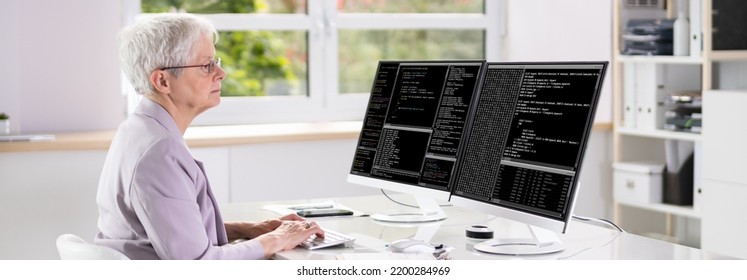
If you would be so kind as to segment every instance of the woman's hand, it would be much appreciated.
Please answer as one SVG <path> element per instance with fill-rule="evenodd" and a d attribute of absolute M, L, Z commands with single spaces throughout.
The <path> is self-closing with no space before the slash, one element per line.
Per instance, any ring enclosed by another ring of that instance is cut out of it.
<path fill-rule="evenodd" d="M 259 236 L 257 239 L 262 245 L 264 249 L 266 257 L 270 257 L 277 252 L 284 250 L 292 249 L 306 240 L 311 236 L 315 235 L 320 238 L 324 238 L 324 231 L 314 222 L 291 220 L 284 220 L 276 229 L 266 234 Z"/>
<path fill-rule="evenodd" d="M 257 222 L 225 222 L 225 226 L 229 241 L 240 239 L 252 239 L 275 230 L 281 225 L 283 221 L 304 221 L 306 220 L 294 213 L 282 216 L 278 219 L 274 219 Z"/>
<path fill-rule="evenodd" d="M 304 221 L 306 220 L 295 213 L 291 213 L 283 216 L 279 218 L 280 220 L 295 221 Z"/>

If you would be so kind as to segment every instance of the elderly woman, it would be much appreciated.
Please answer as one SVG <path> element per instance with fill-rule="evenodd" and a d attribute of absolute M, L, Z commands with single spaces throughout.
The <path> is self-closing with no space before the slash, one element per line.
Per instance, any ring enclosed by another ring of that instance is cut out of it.
<path fill-rule="evenodd" d="M 183 134 L 195 117 L 220 103 L 221 81 L 227 76 L 215 55 L 215 44 L 219 35 L 214 27 L 204 19 L 184 14 L 170 14 L 148 19 L 125 29 L 122 33 L 121 58 L 124 71 L 136 91 L 144 97 L 134 113 L 121 124 L 114 138 L 105 161 L 98 188 L 97 201 L 100 214 L 98 224 L 100 232 L 96 237 L 95 243 L 116 249 L 133 259 L 260 259 L 269 257 L 279 251 L 293 248 L 312 235 L 323 237 L 323 231 L 313 223 L 308 223 L 295 214 L 257 223 L 245 222 L 224 223 L 201 162 L 194 159 L 185 144 Z M 237 239 L 250 239 L 239 243 L 228 243 Z"/>

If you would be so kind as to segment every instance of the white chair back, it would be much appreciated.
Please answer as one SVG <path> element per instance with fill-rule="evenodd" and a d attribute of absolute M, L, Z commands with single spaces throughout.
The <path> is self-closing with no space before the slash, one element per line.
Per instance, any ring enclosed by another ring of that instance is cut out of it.
<path fill-rule="evenodd" d="M 127 256 L 118 251 L 108 247 L 94 244 L 88 243 L 76 235 L 72 234 L 62 234 L 56 239 L 56 244 L 61 260 L 130 260 Z"/>

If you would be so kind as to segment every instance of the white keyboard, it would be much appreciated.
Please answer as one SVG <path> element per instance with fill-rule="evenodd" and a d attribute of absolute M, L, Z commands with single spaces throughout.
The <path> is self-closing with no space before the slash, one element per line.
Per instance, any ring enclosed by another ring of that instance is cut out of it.
<path fill-rule="evenodd" d="M 341 245 L 344 245 L 344 247 L 350 247 L 354 244 L 355 238 L 341 233 L 325 229 L 323 229 L 325 233 L 325 238 L 323 239 L 319 238 L 315 235 L 310 236 L 308 239 L 299 245 L 301 247 L 310 250 L 312 250 L 324 248 Z"/>

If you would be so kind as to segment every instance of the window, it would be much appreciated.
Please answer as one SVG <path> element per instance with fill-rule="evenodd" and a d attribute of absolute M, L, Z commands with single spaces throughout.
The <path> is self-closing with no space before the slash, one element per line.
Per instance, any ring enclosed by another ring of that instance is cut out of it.
<path fill-rule="evenodd" d="M 131 0 L 124 12 L 144 17 L 161 12 L 188 12 L 203 16 L 215 24 L 221 37 L 216 49 L 228 74 L 223 86 L 221 105 L 204 113 L 194 121 L 193 125 L 205 125 L 337 120 L 359 120 L 363 117 L 378 60 L 431 59 L 476 59 L 499 60 L 502 24 L 500 14 L 504 9 L 504 1 L 466 0 L 181 0 Z"/>

